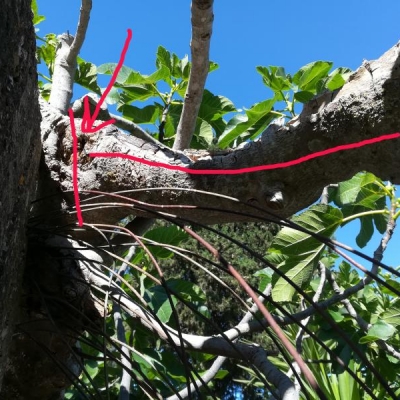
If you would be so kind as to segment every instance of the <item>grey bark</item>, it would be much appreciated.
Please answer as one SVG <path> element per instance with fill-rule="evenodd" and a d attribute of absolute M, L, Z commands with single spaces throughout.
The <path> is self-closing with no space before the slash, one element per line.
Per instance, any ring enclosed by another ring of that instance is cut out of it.
<path fill-rule="evenodd" d="M 191 68 L 188 86 L 186 93 L 181 116 L 177 129 L 176 136 L 173 147 L 176 150 L 183 150 L 189 148 L 196 125 L 197 117 L 200 107 L 203 95 L 206 80 L 209 70 L 209 52 L 213 21 L 214 17 L 213 10 L 213 0 L 193 0 L 191 7 L 192 38 L 191 43 L 192 66 Z"/>
<path fill-rule="evenodd" d="M 124 195 L 152 205 L 150 209 L 171 213 L 198 222 L 209 224 L 231 221 L 250 220 L 251 217 L 234 215 L 225 211 L 244 211 L 260 216 L 260 211 L 250 207 L 255 205 L 284 217 L 292 215 L 317 200 L 326 185 L 347 179 L 361 170 L 367 170 L 384 179 L 389 179 L 396 184 L 400 183 L 400 140 L 396 139 L 331 154 L 290 167 L 274 170 L 236 175 L 194 175 L 146 165 L 121 158 L 92 158 L 89 153 L 96 152 L 129 154 L 149 161 L 196 169 L 235 169 L 293 160 L 318 151 L 326 150 L 339 145 L 354 143 L 398 131 L 400 124 L 399 73 L 399 45 L 396 45 L 379 59 L 359 68 L 341 90 L 318 97 L 307 105 L 301 115 L 284 127 L 271 125 L 258 140 L 224 155 L 213 156 L 209 155 L 193 157 L 193 153 L 178 152 L 122 134 L 117 128 L 110 126 L 94 135 L 80 135 L 79 183 L 84 221 L 88 223 L 114 223 L 129 214 L 139 213 L 128 200 L 120 200 L 110 195 L 90 200 L 86 191 L 94 190 L 106 192 L 129 191 Z M 68 118 L 63 118 L 52 111 L 43 102 L 42 111 L 44 120 L 42 132 L 49 173 L 57 183 L 57 190 L 63 193 L 55 207 L 70 206 L 71 215 L 63 215 L 64 221 L 75 222 L 74 203 L 72 195 L 71 162 L 71 136 Z M 230 200 L 223 195 L 239 199 L 243 204 Z M 214 192 L 219 195 L 204 194 L 200 191 Z M 205 212 L 201 207 L 216 208 Z M 80 120 L 76 118 L 76 127 L 80 127 Z M 103 203 L 102 207 L 93 207 L 97 203 Z M 121 203 L 118 207 L 109 203 Z"/>
<path fill-rule="evenodd" d="M 37 82 L 35 52 L 35 39 L 31 15 L 30 0 L 5 0 L 1 2 L 0 23 L 0 186 L 0 325 L 1 329 L 0 342 L 0 387 L 6 367 L 10 344 L 17 316 L 17 308 L 26 251 L 26 226 L 28 214 L 35 187 L 35 180 L 40 157 L 40 116 L 37 98 Z"/>
<path fill-rule="evenodd" d="M 73 93 L 73 87 L 75 74 L 77 63 L 77 57 L 84 42 L 89 22 L 92 5 L 92 0 L 82 0 L 80 11 L 79 20 L 75 37 L 65 33 L 57 37 L 59 42 L 56 53 L 55 66 L 52 78 L 52 88 L 49 101 L 52 106 L 59 110 L 62 114 L 66 114 L 70 105 Z"/>

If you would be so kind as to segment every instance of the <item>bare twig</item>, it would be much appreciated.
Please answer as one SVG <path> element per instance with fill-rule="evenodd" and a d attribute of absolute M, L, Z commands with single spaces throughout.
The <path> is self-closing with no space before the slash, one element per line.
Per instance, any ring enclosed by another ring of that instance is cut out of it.
<path fill-rule="evenodd" d="M 90 18 L 90 14 L 92 7 L 92 0 L 82 0 L 80 11 L 80 15 L 76 33 L 74 41 L 71 45 L 69 53 L 66 61 L 70 64 L 76 62 L 77 57 L 79 53 L 84 42 L 89 22 Z"/>
<path fill-rule="evenodd" d="M 391 208 L 390 210 L 389 219 L 387 223 L 386 230 L 378 247 L 374 253 L 374 260 L 381 262 L 383 258 L 383 254 L 387 247 L 388 243 L 391 239 L 393 235 L 394 230 L 396 226 L 396 221 L 394 218 L 396 211 L 396 200 L 392 200 Z M 374 262 L 371 271 L 372 274 L 377 275 L 379 271 L 379 265 Z M 364 283 L 365 285 L 369 284 L 372 280 L 372 276 L 366 276 L 364 279 Z"/>
<path fill-rule="evenodd" d="M 190 147 L 190 143 L 195 129 L 197 117 L 203 95 L 204 88 L 209 69 L 209 51 L 213 20 L 213 0 L 193 0 L 191 9 L 192 11 L 192 36 L 191 47 L 192 65 L 190 73 L 189 81 L 182 112 L 177 131 L 173 149 L 178 150 L 183 150 Z"/>
<path fill-rule="evenodd" d="M 52 79 L 52 86 L 49 103 L 63 114 L 67 113 L 72 97 L 74 80 L 77 63 L 77 57 L 84 41 L 89 21 L 92 4 L 92 0 L 82 0 L 79 21 L 75 38 L 68 33 L 58 36 L 59 45 L 56 51 L 56 58 L 54 67 L 54 71 Z"/>
<path fill-rule="evenodd" d="M 218 372 L 228 357 L 218 356 L 214 361 L 212 365 L 202 376 L 202 383 L 200 380 L 196 381 L 196 386 L 201 387 L 203 383 L 207 383 L 211 381 L 215 376 Z M 178 393 L 174 395 L 167 398 L 166 400 L 178 400 L 181 398 L 186 399 L 189 392 L 195 390 L 195 385 L 192 383 L 190 389 L 186 388 L 182 390 Z M 248 310 L 240 322 L 241 323 L 247 323 L 252 319 L 254 314 L 258 309 L 257 305 L 253 303 L 252 307 Z M 262 296 L 259 297 L 260 301 L 262 301 L 266 298 L 264 297 L 269 295 L 271 291 L 271 285 L 268 285 L 264 291 Z"/>
<path fill-rule="evenodd" d="M 338 187 L 338 184 L 333 184 L 325 186 L 322 192 L 320 202 L 322 204 L 327 205 L 329 201 L 329 188 L 332 187 Z"/>

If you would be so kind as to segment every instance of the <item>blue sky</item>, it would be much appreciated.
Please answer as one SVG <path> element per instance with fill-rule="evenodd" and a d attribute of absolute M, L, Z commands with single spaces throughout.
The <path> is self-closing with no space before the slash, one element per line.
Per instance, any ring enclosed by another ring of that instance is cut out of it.
<path fill-rule="evenodd" d="M 400 4 L 399 0 L 386 0 L 379 2 L 375 0 L 353 0 L 329 2 L 314 0 L 273 2 L 268 0 L 230 1 L 216 0 L 214 8 L 215 19 L 211 47 L 211 59 L 219 64 L 220 68 L 209 76 L 206 87 L 214 93 L 226 96 L 233 101 L 237 108 L 249 107 L 254 103 L 264 100 L 271 96 L 255 69 L 256 65 L 271 65 L 284 66 L 288 73 L 294 73 L 303 65 L 316 60 L 334 61 L 334 67 L 344 66 L 355 69 L 364 61 L 377 58 L 396 43 L 400 38 L 399 20 Z M 126 60 L 126 65 L 145 74 L 154 73 L 156 48 L 161 45 L 181 57 L 190 53 L 190 0 L 165 1 L 157 0 L 116 0 L 112 1 L 94 0 L 87 39 L 81 52 L 81 57 L 98 65 L 107 62 L 117 62 L 125 39 L 127 27 L 133 30 L 133 38 Z M 65 32 L 75 33 L 80 4 L 80 0 L 57 1 L 51 0 L 38 0 L 39 10 L 48 19 L 39 25 L 41 35 L 51 32 L 58 34 Z M 400 242 L 400 235 L 397 231 L 383 261 L 393 266 L 400 265 L 400 255 L 394 250 Z M 358 231 L 358 221 L 338 234 L 338 239 L 354 247 L 354 238 Z M 365 251 L 370 255 L 377 245 L 380 237 L 375 237 Z"/>

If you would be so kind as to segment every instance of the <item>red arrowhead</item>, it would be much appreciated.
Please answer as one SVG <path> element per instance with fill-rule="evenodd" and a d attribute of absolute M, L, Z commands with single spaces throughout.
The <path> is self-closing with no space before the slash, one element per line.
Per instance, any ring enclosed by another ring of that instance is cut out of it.
<path fill-rule="evenodd" d="M 103 93 L 99 101 L 96 106 L 95 110 L 92 116 L 90 114 L 89 100 L 87 96 L 84 99 L 84 109 L 82 121 L 81 126 L 81 131 L 84 133 L 94 133 L 108 125 L 112 124 L 116 120 L 112 119 L 104 122 L 96 126 L 93 126 L 96 121 L 98 115 L 100 110 L 101 106 L 105 100 L 108 94 L 112 88 L 115 82 L 119 72 L 122 68 L 127 51 L 129 47 L 129 44 L 132 38 L 132 29 L 127 29 L 128 34 L 118 63 L 113 73 L 110 81 L 106 89 Z"/>

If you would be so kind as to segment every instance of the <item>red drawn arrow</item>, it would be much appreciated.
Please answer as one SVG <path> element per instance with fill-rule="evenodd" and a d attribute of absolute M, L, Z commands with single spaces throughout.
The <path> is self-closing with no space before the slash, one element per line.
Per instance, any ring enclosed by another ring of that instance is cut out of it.
<path fill-rule="evenodd" d="M 95 127 L 92 125 L 95 123 L 101 107 L 107 96 L 111 90 L 123 65 L 126 54 L 129 47 L 130 42 L 132 38 L 132 29 L 127 29 L 128 34 L 121 54 L 120 59 L 112 75 L 111 79 L 109 83 L 96 106 L 95 110 L 92 116 L 90 114 L 89 100 L 88 96 L 84 96 L 84 109 L 82 121 L 81 126 L 81 131 L 84 133 L 94 133 L 108 125 L 110 125 L 116 121 L 113 119 L 104 122 L 100 124 Z"/>
<path fill-rule="evenodd" d="M 88 96 L 85 96 L 84 101 L 84 109 L 81 127 L 82 133 L 94 133 L 108 125 L 112 124 L 116 121 L 113 119 L 106 121 L 94 127 L 93 124 L 95 123 L 101 107 L 107 96 L 111 90 L 123 65 L 125 58 L 132 36 L 132 29 L 127 29 L 128 34 L 118 63 L 113 73 L 109 83 L 96 106 L 93 116 L 90 115 L 89 101 Z M 79 227 L 83 225 L 83 221 L 80 204 L 78 184 L 78 159 L 77 145 L 78 141 L 76 131 L 74 114 L 72 109 L 68 110 L 70 121 L 72 138 L 73 142 L 73 151 L 72 174 L 74 196 Z"/>

